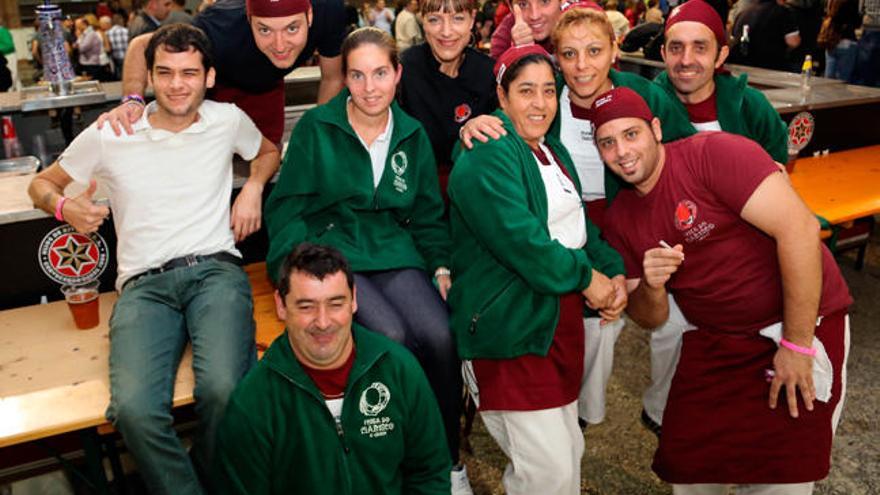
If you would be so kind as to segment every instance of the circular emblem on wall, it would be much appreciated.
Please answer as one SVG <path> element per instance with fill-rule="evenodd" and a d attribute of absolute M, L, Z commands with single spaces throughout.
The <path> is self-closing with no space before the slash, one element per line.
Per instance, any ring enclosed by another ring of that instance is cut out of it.
<path fill-rule="evenodd" d="M 815 121 L 813 116 L 807 112 L 800 112 L 794 116 L 788 126 L 789 142 L 789 148 L 799 151 L 806 147 L 810 141 L 814 133 L 815 127 Z"/>
<path fill-rule="evenodd" d="M 63 285 L 76 285 L 86 283 L 97 279 L 106 268 L 108 261 L 108 249 L 105 241 L 98 233 L 86 234 L 77 233 L 72 226 L 65 224 L 50 231 L 41 241 L 38 252 L 38 261 L 42 270 L 51 279 Z"/>
<path fill-rule="evenodd" d="M 359 403 L 359 408 L 362 414 L 369 416 L 375 416 L 385 409 L 390 400 L 390 392 L 386 385 L 380 382 L 373 382 L 367 389 L 362 392 Z"/>
<path fill-rule="evenodd" d="M 464 103 L 455 107 L 454 112 L 454 118 L 455 122 L 460 123 L 464 122 L 471 116 L 472 112 L 471 108 L 468 104 Z"/>
<path fill-rule="evenodd" d="M 697 214 L 697 208 L 696 204 L 689 200 L 681 200 L 678 204 L 675 210 L 675 225 L 678 230 L 686 230 L 694 224 Z"/>

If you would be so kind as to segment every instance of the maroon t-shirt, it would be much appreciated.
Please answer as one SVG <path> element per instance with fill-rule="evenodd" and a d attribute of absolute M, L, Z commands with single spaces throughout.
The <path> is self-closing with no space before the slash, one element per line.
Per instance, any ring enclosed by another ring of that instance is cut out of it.
<path fill-rule="evenodd" d="M 313 381 L 325 399 L 334 399 L 343 398 L 350 372 L 354 363 L 355 355 L 354 346 L 349 357 L 342 366 L 334 369 L 317 369 L 310 367 L 304 363 L 300 362 L 305 372 Z"/>
<path fill-rule="evenodd" d="M 705 132 L 665 145 L 666 159 L 662 174 L 656 186 L 648 195 L 641 197 L 632 190 L 623 189 L 607 211 L 605 235 L 608 241 L 623 257 L 629 278 L 641 278 L 643 253 L 663 240 L 672 245 L 684 245 L 685 260 L 667 284 L 687 319 L 699 328 L 727 333 L 751 333 L 783 319 L 782 282 L 774 240 L 741 218 L 739 213 L 756 188 L 768 175 L 780 172 L 772 159 L 759 145 L 741 136 L 720 132 Z M 822 245 L 823 283 L 819 315 L 828 315 L 847 307 L 853 301 L 835 262 L 827 248 Z"/>
<path fill-rule="evenodd" d="M 713 122 L 718 120 L 717 113 L 716 97 L 717 93 L 713 91 L 710 97 L 701 102 L 693 104 L 686 104 L 684 105 L 689 115 L 690 122 L 695 123 Z"/>

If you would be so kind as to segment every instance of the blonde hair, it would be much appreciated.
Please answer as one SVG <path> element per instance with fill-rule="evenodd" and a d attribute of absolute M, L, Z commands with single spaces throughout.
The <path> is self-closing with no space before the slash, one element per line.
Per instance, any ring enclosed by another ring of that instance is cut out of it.
<path fill-rule="evenodd" d="M 592 9 L 584 8 L 573 8 L 566 11 L 562 14 L 553 30 L 551 37 L 553 45 L 558 47 L 561 38 L 564 31 L 576 25 L 589 25 L 598 26 L 608 37 L 613 47 L 616 39 L 613 27 L 604 12 L 600 12 Z"/>

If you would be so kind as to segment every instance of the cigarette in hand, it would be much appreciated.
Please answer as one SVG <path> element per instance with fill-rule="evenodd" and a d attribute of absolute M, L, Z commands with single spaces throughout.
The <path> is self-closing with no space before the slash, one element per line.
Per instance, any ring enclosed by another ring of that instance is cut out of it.
<path fill-rule="evenodd" d="M 666 241 L 662 240 L 660 240 L 659 243 L 660 246 L 665 248 L 668 249 L 673 249 Z"/>

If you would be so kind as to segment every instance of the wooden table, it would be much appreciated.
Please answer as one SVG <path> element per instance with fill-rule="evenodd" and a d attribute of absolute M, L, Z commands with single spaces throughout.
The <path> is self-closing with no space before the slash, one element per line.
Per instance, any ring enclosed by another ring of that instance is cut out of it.
<path fill-rule="evenodd" d="M 880 213 L 880 144 L 846 151 L 832 153 L 826 156 L 798 159 L 794 169 L 790 176 L 792 184 L 813 212 L 821 216 L 833 225 L 840 225 L 864 217 Z"/>
<path fill-rule="evenodd" d="M 100 325 L 90 330 L 78 330 L 64 301 L 9 310 L 0 312 L 0 448 L 15 444 L 106 424 L 104 414 L 110 399 L 108 359 L 109 355 L 108 320 L 117 297 L 114 292 L 100 295 Z M 245 267 L 251 280 L 254 293 L 258 348 L 264 349 L 284 330 L 274 313 L 273 289 L 265 277 L 265 265 L 261 263 Z M 176 379 L 173 403 L 175 407 L 193 402 L 193 379 L 191 351 L 188 347 L 181 362 Z"/>

